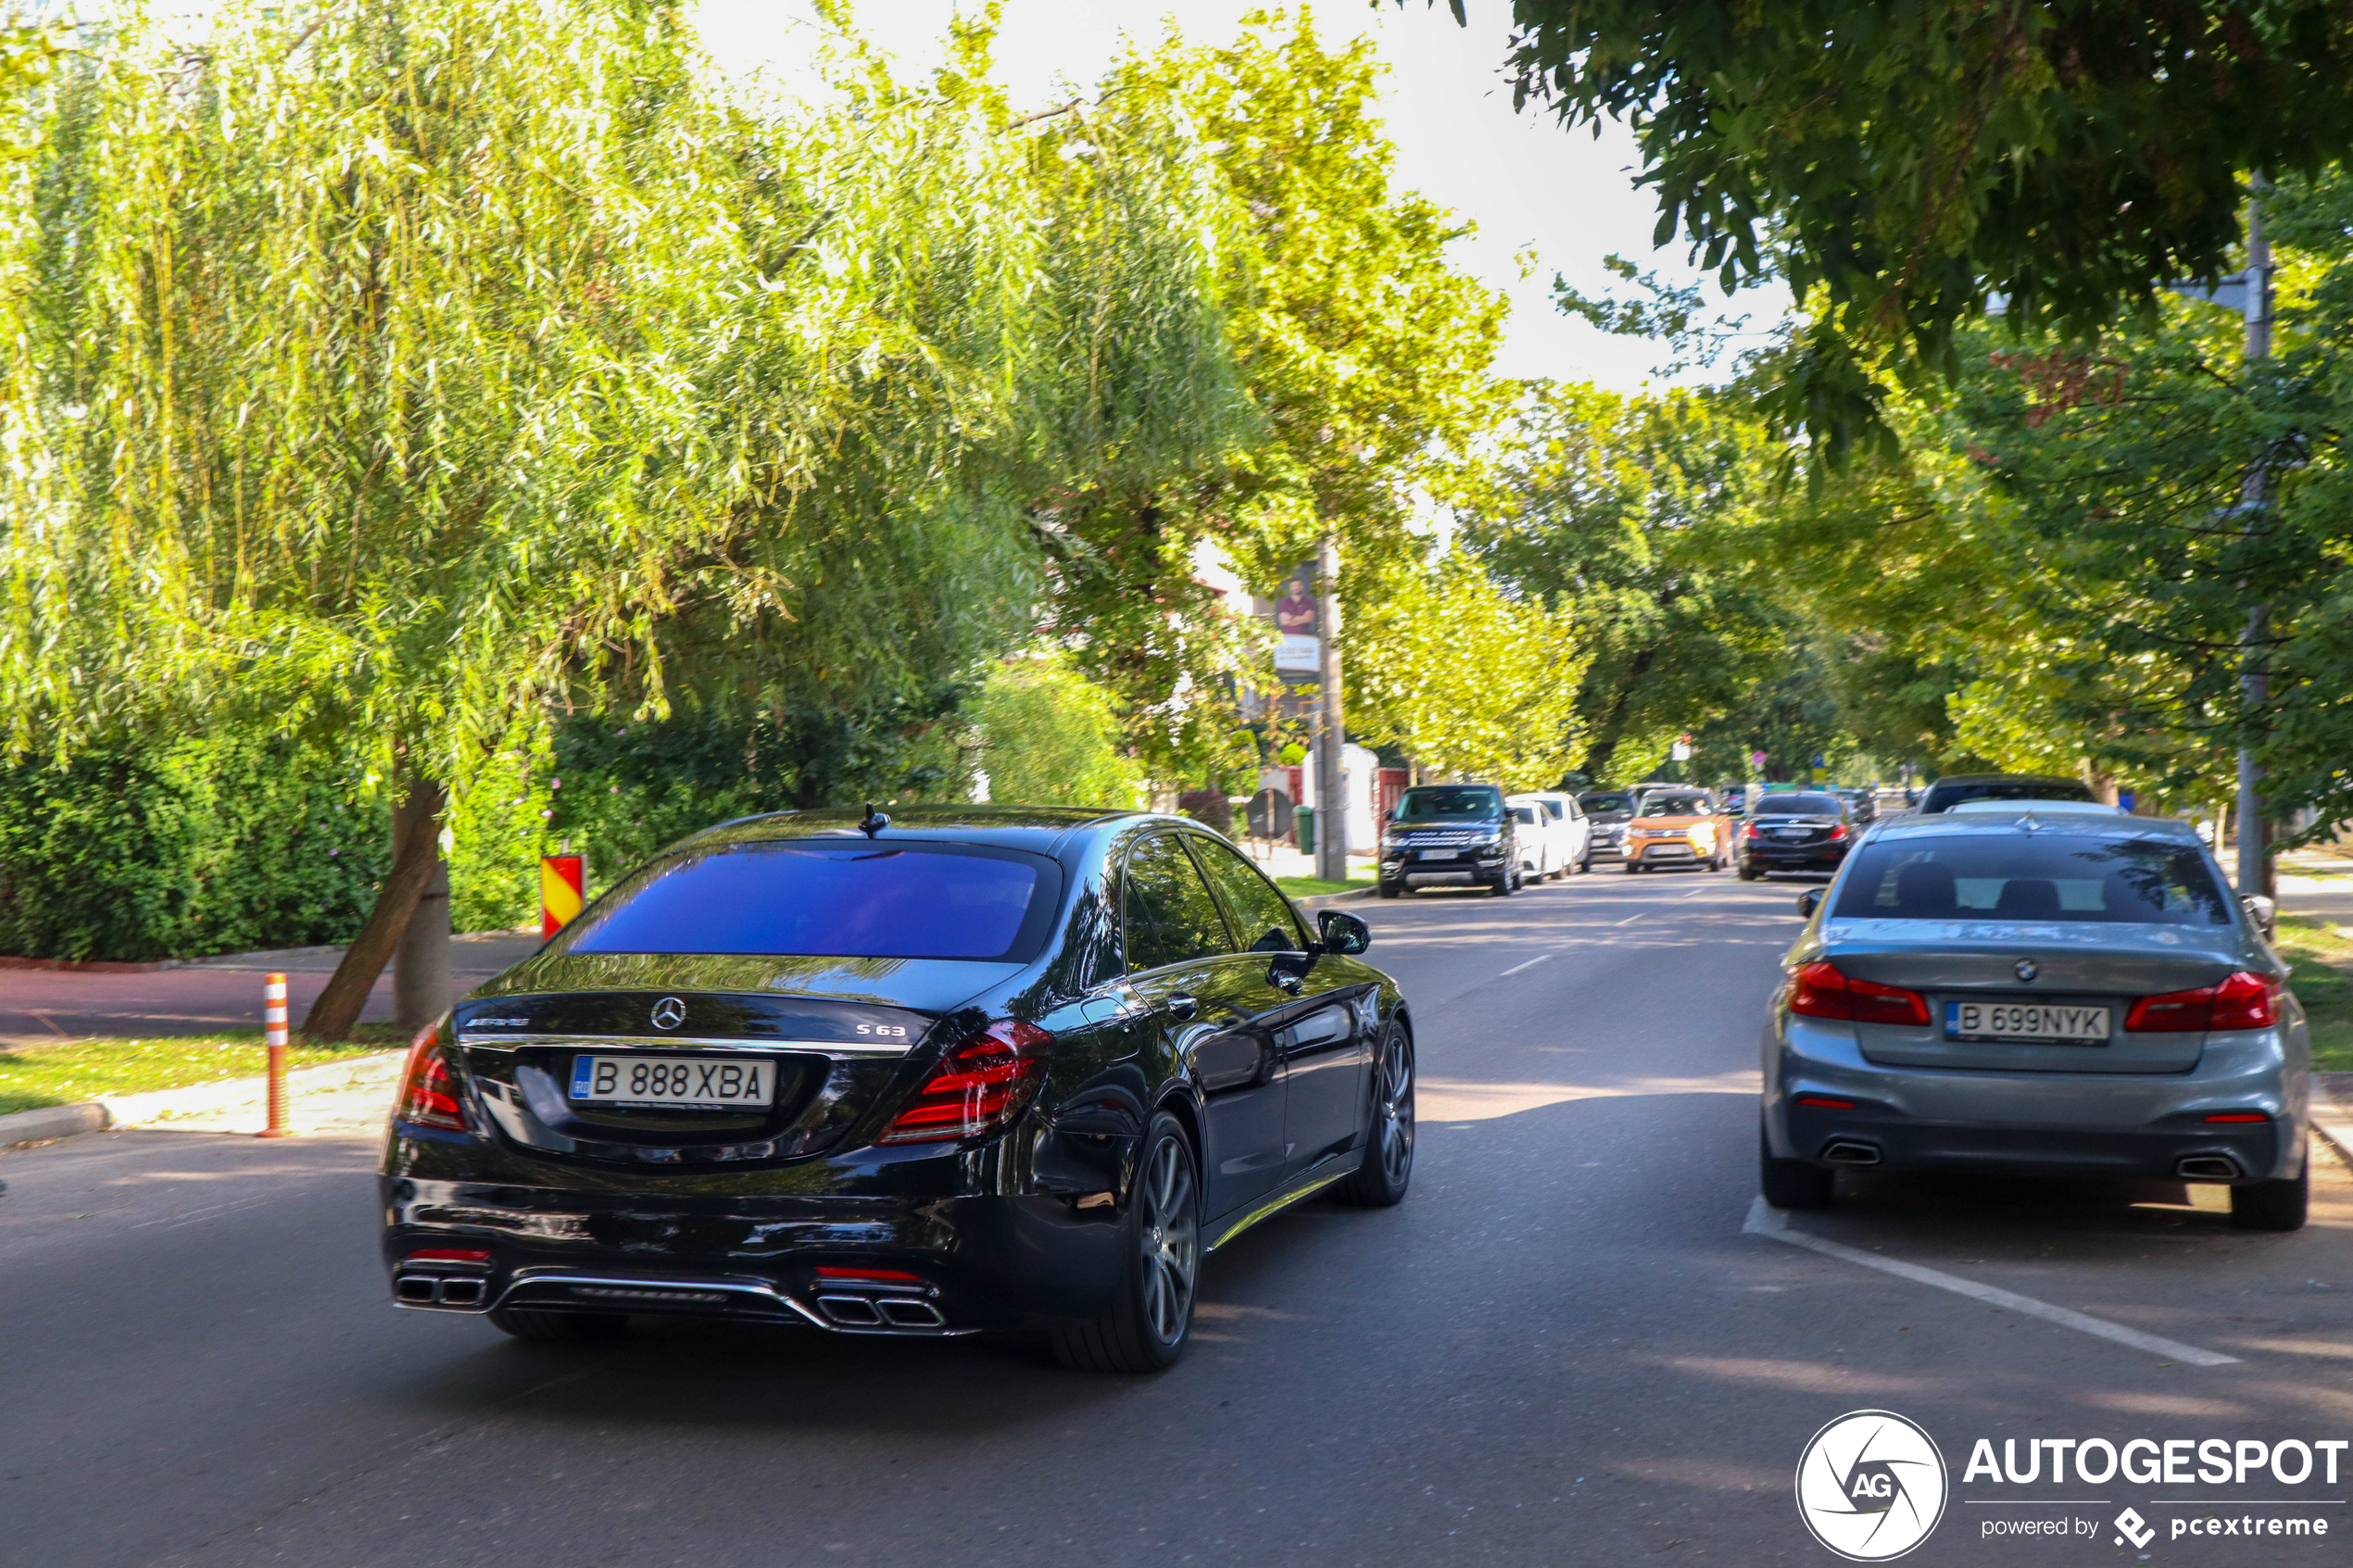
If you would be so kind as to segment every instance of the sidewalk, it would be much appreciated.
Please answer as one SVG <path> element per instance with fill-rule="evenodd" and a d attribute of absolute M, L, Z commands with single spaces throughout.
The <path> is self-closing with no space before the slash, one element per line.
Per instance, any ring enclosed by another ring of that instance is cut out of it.
<path fill-rule="evenodd" d="M 342 948 L 312 947 L 221 956 L 148 973 L 0 969 L 0 1047 L 48 1044 L 88 1037 L 153 1038 L 260 1029 L 263 973 L 287 973 L 290 1015 L 296 1026 L 340 961 Z M 537 935 L 498 931 L 453 937 L 452 999 L 536 950 Z M 362 1022 L 389 1021 L 393 1014 L 389 964 L 361 1015 Z"/>

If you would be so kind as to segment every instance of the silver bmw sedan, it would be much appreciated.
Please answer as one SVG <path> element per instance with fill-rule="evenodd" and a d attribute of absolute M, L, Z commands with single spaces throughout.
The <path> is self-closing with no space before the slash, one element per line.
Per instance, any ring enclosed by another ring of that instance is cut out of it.
<path fill-rule="evenodd" d="M 1828 886 L 1800 898 L 1811 920 L 1789 955 L 1765 1027 L 1761 1186 L 1768 1202 L 1788 1210 L 1830 1203 L 1836 1167 L 2227 1183 L 2236 1226 L 2291 1231 L 2305 1223 L 2309 1049 L 2306 1020 L 2261 925 L 2269 913 L 2231 897 L 2217 864 L 2186 823 L 2087 810 L 2032 807 L 1883 822 Z"/>

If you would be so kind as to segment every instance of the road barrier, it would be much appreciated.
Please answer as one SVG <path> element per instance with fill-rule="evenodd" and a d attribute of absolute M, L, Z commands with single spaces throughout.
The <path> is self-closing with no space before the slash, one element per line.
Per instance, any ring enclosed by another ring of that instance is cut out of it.
<path fill-rule="evenodd" d="M 288 1045 L 287 1012 L 287 985 L 284 973 L 268 973 L 265 984 L 265 1035 L 267 1042 L 267 1093 L 268 1124 L 257 1136 L 275 1138 L 293 1135 L 287 1123 L 286 1082 Z"/>

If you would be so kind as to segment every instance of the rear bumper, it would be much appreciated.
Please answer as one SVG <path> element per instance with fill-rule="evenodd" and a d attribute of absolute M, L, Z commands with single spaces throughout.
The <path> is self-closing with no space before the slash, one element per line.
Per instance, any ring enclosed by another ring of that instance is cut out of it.
<path fill-rule="evenodd" d="M 2305 1148 L 2309 1074 L 2274 1029 L 2209 1036 L 2196 1066 L 2185 1073 L 2134 1074 L 1944 1071 L 1882 1067 L 1862 1058 L 1851 1026 L 1791 1017 L 1777 1007 L 1766 1037 L 1764 1111 L 1768 1140 L 1777 1156 L 1821 1164 L 1871 1164 L 1887 1170 L 2127 1179 L 2250 1180 L 2294 1176 Z M 2208 1115 L 2260 1111 L 2271 1119 L 2260 1123 L 2209 1123 Z M 2227 1160 L 2233 1174 L 2213 1165 L 2185 1173 L 2183 1160 Z M 1805 1097 L 1847 1101 L 1852 1109 L 1797 1104 Z M 1841 1143 L 1857 1145 L 1874 1158 L 1842 1158 Z"/>
<path fill-rule="evenodd" d="M 1623 858 L 1647 864 L 1701 864 L 1712 858 L 1714 851 L 1701 849 L 1686 839 L 1637 843 L 1628 846 L 1623 852 Z"/>
<path fill-rule="evenodd" d="M 1786 846 L 1767 843 L 1756 845 L 1743 844 L 1739 852 L 1743 864 L 1764 872 L 1834 871 L 1843 864 L 1852 844 Z"/>
<path fill-rule="evenodd" d="M 1093 1317 L 1107 1310 L 1121 1270 L 1124 1202 L 1117 1158 L 1105 1172 L 1064 1172 L 1048 1182 L 1043 1159 L 1016 1173 L 1019 1133 L 975 1146 L 874 1149 L 770 1170 L 702 1175 L 672 1186 L 661 1175 L 559 1165 L 485 1140 L 408 1135 L 402 1123 L 379 1182 L 383 1253 L 396 1304 L 420 1311 L 482 1312 L 502 1306 L 572 1311 L 677 1313 L 770 1321 L 860 1333 L 956 1333 Z M 488 1252 L 486 1261 L 410 1260 L 421 1250 Z"/>

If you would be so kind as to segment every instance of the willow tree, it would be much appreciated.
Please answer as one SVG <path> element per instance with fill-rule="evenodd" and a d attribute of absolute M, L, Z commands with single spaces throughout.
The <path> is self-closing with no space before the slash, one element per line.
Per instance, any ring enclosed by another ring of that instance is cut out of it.
<path fill-rule="evenodd" d="M 904 93 L 868 73 L 822 110 L 757 115 L 713 97 L 672 6 L 577 0 L 337 0 L 313 9 L 230 9 L 193 52 L 132 15 L 37 98 L 40 147 L 0 192 L 0 294 L 15 331 L 0 347 L 9 508 L 0 558 L 0 739 L 60 755 L 110 734 L 222 722 L 314 727 L 373 767 L 403 807 L 393 865 L 369 919 L 305 1027 L 322 1037 L 345 1034 L 434 872 L 439 809 L 508 737 L 558 702 L 666 711 L 673 698 L 843 702 L 916 681 L 1026 631 L 1038 567 L 1019 501 L 1051 480 L 1173 452 L 1226 408 L 1223 335 L 1199 280 L 1212 262 L 1200 224 L 1116 181 L 1088 198 L 1123 257 L 1077 289 L 1050 218 L 1069 206 L 1063 183 L 1039 180 L 1035 138 L 947 90 Z M 1144 390 L 1066 384 L 1071 332 L 1114 370 L 1139 334 L 1172 370 Z"/>

